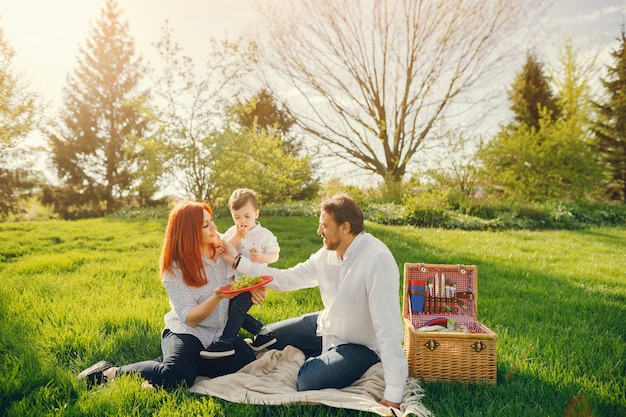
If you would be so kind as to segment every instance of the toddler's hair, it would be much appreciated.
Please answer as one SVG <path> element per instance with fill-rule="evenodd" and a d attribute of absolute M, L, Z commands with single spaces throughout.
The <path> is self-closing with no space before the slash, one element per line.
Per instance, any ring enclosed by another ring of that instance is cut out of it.
<path fill-rule="evenodd" d="M 255 210 L 258 209 L 258 201 L 256 192 L 250 189 L 246 188 L 241 188 L 234 190 L 229 199 L 228 206 L 230 210 L 238 210 L 249 202 Z"/>

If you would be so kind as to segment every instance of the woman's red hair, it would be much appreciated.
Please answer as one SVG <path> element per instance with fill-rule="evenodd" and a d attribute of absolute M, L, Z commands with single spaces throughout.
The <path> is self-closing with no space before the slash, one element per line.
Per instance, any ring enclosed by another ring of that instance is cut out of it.
<path fill-rule="evenodd" d="M 174 266 L 182 271 L 183 282 L 187 285 L 194 287 L 200 287 L 206 284 L 207 280 L 203 265 L 201 250 L 202 231 L 204 219 L 204 210 L 212 216 L 212 209 L 206 202 L 186 201 L 174 207 L 169 214 L 159 265 L 161 278 L 167 272 L 172 273 Z M 216 251 L 212 246 L 211 250 Z"/>

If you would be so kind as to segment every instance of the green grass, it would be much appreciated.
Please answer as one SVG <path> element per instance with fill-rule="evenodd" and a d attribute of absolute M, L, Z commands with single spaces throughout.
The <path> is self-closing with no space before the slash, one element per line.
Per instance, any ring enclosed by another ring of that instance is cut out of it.
<path fill-rule="evenodd" d="M 176 416 L 364 416 L 369 414 L 318 406 L 248 406 L 191 394 L 183 388 L 171 391 L 143 389 L 139 378 L 125 377 L 91 391 L 74 379 L 79 371 L 97 360 L 106 359 L 119 364 L 156 357 L 160 354 L 159 336 L 168 307 L 167 295 L 158 280 L 157 263 L 166 220 L 107 218 L 72 222 L 0 223 L 0 416 L 56 415 L 67 416 Z M 562 416 L 571 400 L 580 394 L 586 395 L 595 416 L 626 416 L 626 228 L 600 228 L 575 231 L 521 231 L 489 232 L 425 229 L 367 223 L 367 229 L 389 245 L 401 269 L 406 262 L 478 264 L 479 272 L 479 319 L 498 334 L 498 383 L 496 387 L 450 383 L 425 383 L 424 404 L 438 416 Z M 322 244 L 316 235 L 317 217 L 263 217 L 262 224 L 275 232 L 281 245 L 281 258 L 276 266 L 288 267 L 306 258 Z M 320 300 L 316 288 L 283 294 L 271 292 L 263 305 L 253 307 L 253 313 L 266 323 L 320 308 Z M 229 218 L 218 219 L 219 230 L 226 230 L 231 222 Z"/>

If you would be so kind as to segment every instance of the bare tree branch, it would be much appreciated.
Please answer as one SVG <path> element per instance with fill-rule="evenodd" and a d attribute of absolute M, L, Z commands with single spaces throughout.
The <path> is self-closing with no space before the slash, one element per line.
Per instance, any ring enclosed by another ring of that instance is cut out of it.
<path fill-rule="evenodd" d="M 538 0 L 425 1 L 415 0 L 310 0 L 305 2 L 291 0 L 286 8 L 282 2 L 280 9 L 271 1 L 262 3 L 267 28 L 260 28 L 254 37 L 259 43 L 259 62 L 272 91 L 289 91 L 289 106 L 293 111 L 301 129 L 329 147 L 333 154 L 362 169 L 394 181 L 400 181 L 427 142 L 438 140 L 438 135 L 432 134 L 452 106 L 464 104 L 462 97 L 490 83 L 491 78 L 507 64 L 513 50 L 511 40 L 524 40 L 513 36 L 525 25 L 538 21 L 537 16 L 543 12 Z"/>

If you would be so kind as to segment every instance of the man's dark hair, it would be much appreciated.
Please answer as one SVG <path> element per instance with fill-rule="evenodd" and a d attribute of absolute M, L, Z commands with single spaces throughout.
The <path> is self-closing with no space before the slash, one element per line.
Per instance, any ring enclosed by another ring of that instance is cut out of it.
<path fill-rule="evenodd" d="M 350 231 L 353 235 L 357 235 L 364 231 L 364 218 L 363 211 L 348 194 L 339 194 L 325 200 L 321 204 L 321 210 L 328 214 L 332 214 L 337 224 L 341 224 L 347 221 L 350 225 Z"/>

